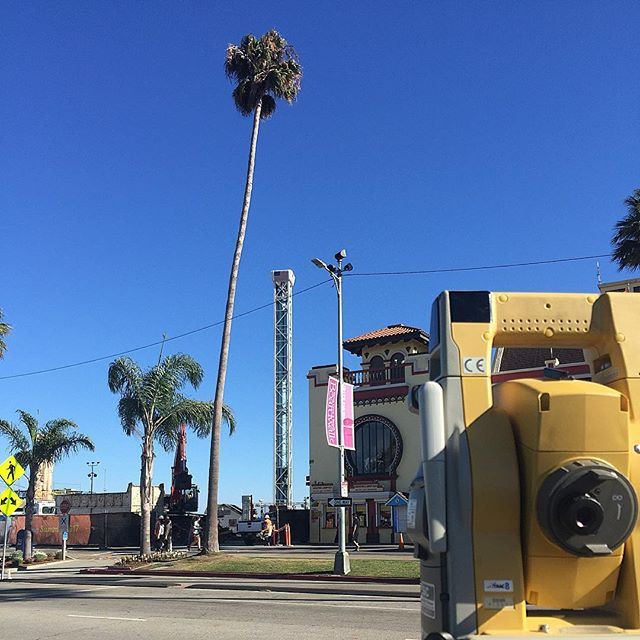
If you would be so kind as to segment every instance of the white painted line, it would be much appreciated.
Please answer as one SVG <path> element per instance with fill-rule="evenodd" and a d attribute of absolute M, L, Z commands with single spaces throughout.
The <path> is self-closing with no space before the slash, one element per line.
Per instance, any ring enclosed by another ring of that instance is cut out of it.
<path fill-rule="evenodd" d="M 104 616 L 91 615 L 71 614 L 67 614 L 67 617 L 79 618 L 100 619 L 112 620 L 125 621 L 147 621 L 147 619 L 135 618 L 116 617 Z"/>
<path fill-rule="evenodd" d="M 360 604 L 344 604 L 340 601 L 333 601 L 325 603 L 320 603 L 316 601 L 307 601 L 303 600 L 293 601 L 285 601 L 277 599 L 261 599 L 261 605 L 271 604 L 283 607 L 296 606 L 307 606 L 326 608 L 350 608 L 363 610 L 367 610 L 371 609 L 376 611 L 380 610 L 391 611 L 404 611 L 419 612 L 420 603 L 416 603 L 415 607 L 390 607 L 380 606 L 375 602 L 371 602 L 368 606 L 364 603 Z M 243 604 L 247 604 L 247 599 L 227 598 L 212 598 L 211 600 L 221 604 L 226 603 Z"/>

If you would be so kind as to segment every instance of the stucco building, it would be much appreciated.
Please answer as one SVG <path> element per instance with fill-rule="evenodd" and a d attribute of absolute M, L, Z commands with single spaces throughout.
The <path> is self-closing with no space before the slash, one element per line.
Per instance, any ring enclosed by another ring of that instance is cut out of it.
<path fill-rule="evenodd" d="M 418 416 L 410 412 L 406 400 L 410 387 L 426 382 L 428 374 L 428 334 L 418 328 L 401 325 L 393 325 L 344 341 L 344 348 L 361 359 L 360 370 L 345 370 L 345 381 L 354 385 L 355 451 L 347 451 L 346 468 L 353 507 L 359 518 L 359 542 L 386 543 L 393 541 L 392 513 L 386 502 L 398 492 L 407 494 L 420 460 L 420 440 Z M 338 479 L 338 450 L 327 445 L 324 421 L 328 377 L 337 374 L 336 364 L 313 367 L 307 376 L 309 381 L 310 519 L 310 542 L 315 543 L 333 543 L 336 537 L 336 510 L 328 505 L 328 498 L 339 494 Z M 351 514 L 347 509 L 347 516 L 351 522 Z"/>

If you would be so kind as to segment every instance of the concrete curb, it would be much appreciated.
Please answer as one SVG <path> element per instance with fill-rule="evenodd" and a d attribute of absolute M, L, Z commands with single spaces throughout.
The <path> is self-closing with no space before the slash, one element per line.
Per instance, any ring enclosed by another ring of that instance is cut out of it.
<path fill-rule="evenodd" d="M 49 562 L 36 562 L 28 564 L 22 564 L 17 567 L 12 568 L 18 571 L 32 571 L 37 569 L 40 570 L 53 566 L 66 563 L 73 559 L 68 558 L 64 560 L 57 560 Z"/>
<path fill-rule="evenodd" d="M 228 578 L 254 580 L 278 580 L 305 581 L 361 583 L 385 584 L 394 585 L 419 585 L 419 578 L 411 578 L 376 577 L 358 576 L 345 576 L 322 574 L 276 574 L 254 573 L 230 573 L 193 571 L 134 569 L 127 567 L 106 567 L 104 568 L 89 568 L 81 570 L 81 574 L 106 575 L 138 575 L 159 577 L 163 576 L 197 578 Z"/>

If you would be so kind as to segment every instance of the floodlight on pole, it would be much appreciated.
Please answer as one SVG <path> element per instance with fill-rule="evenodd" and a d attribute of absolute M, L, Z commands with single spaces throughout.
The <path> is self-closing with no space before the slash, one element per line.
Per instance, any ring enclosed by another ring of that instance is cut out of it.
<path fill-rule="evenodd" d="M 89 474 L 87 474 L 90 479 L 90 494 L 93 494 L 94 480 L 97 476 L 93 469 L 101 463 L 98 461 L 92 461 L 86 463 L 89 467 L 90 465 L 91 470 Z"/>
<path fill-rule="evenodd" d="M 348 256 L 345 248 L 335 254 L 336 265 L 328 264 L 318 258 L 311 259 L 314 265 L 327 271 L 331 276 L 336 288 L 338 313 L 338 329 L 337 333 L 338 349 L 338 388 L 336 414 L 338 427 L 339 471 L 339 483 L 341 496 L 344 484 L 346 480 L 345 467 L 344 429 L 342 411 L 343 386 L 344 381 L 343 346 L 342 293 L 342 274 L 346 271 L 350 271 L 354 268 L 350 263 L 342 267 L 342 261 Z M 334 564 L 334 574 L 343 575 L 350 573 L 350 564 L 349 555 L 346 549 L 346 516 L 345 507 L 339 507 L 337 511 L 338 517 L 338 550 L 335 555 Z"/>

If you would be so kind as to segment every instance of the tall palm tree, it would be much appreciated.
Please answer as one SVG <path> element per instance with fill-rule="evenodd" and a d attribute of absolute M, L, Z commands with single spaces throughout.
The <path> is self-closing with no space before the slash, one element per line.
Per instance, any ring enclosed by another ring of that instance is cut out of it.
<path fill-rule="evenodd" d="M 135 435 L 141 438 L 141 469 L 140 473 L 141 519 L 140 553 L 145 555 L 151 552 L 152 481 L 154 457 L 154 444 L 156 440 L 166 451 L 175 445 L 180 424 L 184 423 L 192 428 L 199 437 L 206 437 L 210 433 L 213 416 L 213 403 L 196 400 L 184 396 L 181 392 L 186 383 L 197 389 L 201 383 L 204 375 L 202 367 L 190 356 L 185 354 L 174 354 L 159 360 L 158 364 L 145 371 L 129 357 L 119 357 L 110 364 L 108 372 L 108 385 L 110 390 L 121 395 L 118 405 L 118 412 L 125 435 Z M 223 417 L 232 433 L 235 429 L 235 420 L 230 408 L 222 406 Z"/>
<path fill-rule="evenodd" d="M 90 438 L 83 434 L 75 432 L 77 425 L 73 422 L 64 418 L 50 420 L 40 429 L 37 419 L 25 411 L 19 409 L 17 413 L 24 428 L 0 419 L 0 434 L 5 436 L 9 443 L 10 450 L 22 466 L 29 469 L 29 479 L 26 497 L 25 514 L 25 530 L 31 531 L 34 511 L 35 495 L 37 478 L 46 464 L 51 464 L 59 461 L 73 453 L 77 453 L 81 448 L 94 452 L 94 445 Z M 25 557 L 30 557 L 30 549 L 25 549 Z"/>
<path fill-rule="evenodd" d="M 640 268 L 640 189 L 636 189 L 632 195 L 625 199 L 624 203 L 627 207 L 627 215 L 615 225 L 615 233 L 612 239 L 613 250 L 613 259 L 618 265 L 618 270 L 628 269 L 635 270 Z"/>
<path fill-rule="evenodd" d="M 3 316 L 3 312 L 0 308 L 0 359 L 4 357 L 4 354 L 6 350 L 6 344 L 3 338 L 10 332 L 12 327 L 6 323 L 2 322 Z"/>
<path fill-rule="evenodd" d="M 220 453 L 220 439 L 230 338 L 237 280 L 252 193 L 256 148 L 260 121 L 273 115 L 276 107 L 276 99 L 282 99 L 291 104 L 295 101 L 300 88 L 302 70 L 295 51 L 277 31 L 271 30 L 258 39 L 251 35 L 243 37 L 239 46 L 228 44 L 224 66 L 227 77 L 237 82 L 232 94 L 236 108 L 244 116 L 254 115 L 242 209 L 229 280 L 226 307 L 219 357 L 219 363 L 214 404 L 214 417 L 212 429 L 207 511 L 208 515 L 204 549 L 204 553 L 217 553 L 219 549 L 217 520 Z"/>

